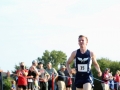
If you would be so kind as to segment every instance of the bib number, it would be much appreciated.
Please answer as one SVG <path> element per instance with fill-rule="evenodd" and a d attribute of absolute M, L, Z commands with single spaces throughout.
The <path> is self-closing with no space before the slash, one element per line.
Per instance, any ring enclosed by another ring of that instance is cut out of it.
<path fill-rule="evenodd" d="M 33 82 L 33 80 L 32 79 L 28 79 L 28 82 Z"/>
<path fill-rule="evenodd" d="M 78 71 L 81 72 L 87 72 L 87 64 L 78 64 Z"/>

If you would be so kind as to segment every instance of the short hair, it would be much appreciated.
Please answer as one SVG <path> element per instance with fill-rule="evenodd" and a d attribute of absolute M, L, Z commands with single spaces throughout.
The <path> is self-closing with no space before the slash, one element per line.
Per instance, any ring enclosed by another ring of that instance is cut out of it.
<path fill-rule="evenodd" d="M 87 37 L 83 35 L 79 35 L 78 39 L 82 37 L 85 37 L 88 42 L 88 38 Z"/>
<path fill-rule="evenodd" d="M 50 62 L 48 62 L 47 65 L 49 64 L 52 65 L 52 63 Z"/>
<path fill-rule="evenodd" d="M 117 69 L 116 74 L 120 74 L 120 71 L 118 70 Z"/>
<path fill-rule="evenodd" d="M 22 63 L 24 66 L 25 63 L 24 62 L 20 62 L 20 66 Z"/>
<path fill-rule="evenodd" d="M 60 69 L 65 68 L 66 68 L 65 65 L 61 65 L 60 68 Z"/>
<path fill-rule="evenodd" d="M 32 63 L 33 64 L 37 63 L 37 60 L 33 60 Z"/>
<path fill-rule="evenodd" d="M 43 64 L 43 62 L 39 62 L 38 65 Z"/>
<path fill-rule="evenodd" d="M 15 81 L 13 80 L 10 82 L 13 84 L 15 84 Z"/>

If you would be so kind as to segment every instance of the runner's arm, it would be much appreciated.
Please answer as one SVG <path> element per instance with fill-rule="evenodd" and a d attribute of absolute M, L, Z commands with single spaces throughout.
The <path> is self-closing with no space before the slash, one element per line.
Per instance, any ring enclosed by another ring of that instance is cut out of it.
<path fill-rule="evenodd" d="M 91 53 L 91 57 L 93 64 L 99 75 L 100 76 L 102 75 L 102 71 L 101 73 L 100 67 L 96 59 L 96 57 L 94 53 L 92 51 Z"/>
<path fill-rule="evenodd" d="M 73 61 L 76 55 L 76 51 L 73 51 L 66 64 L 66 69 L 67 67 L 68 72 L 70 75 L 71 77 L 72 71 L 70 67 L 71 62 Z"/>

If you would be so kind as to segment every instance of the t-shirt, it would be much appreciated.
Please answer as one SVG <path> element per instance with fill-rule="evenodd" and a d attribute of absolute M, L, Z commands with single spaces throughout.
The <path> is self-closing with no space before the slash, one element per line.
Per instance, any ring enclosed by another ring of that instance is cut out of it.
<path fill-rule="evenodd" d="M 52 74 L 56 75 L 54 76 L 58 75 L 57 71 L 53 68 L 49 69 L 46 69 L 46 70 L 49 74 L 51 78 L 48 80 L 52 80 Z"/>
<path fill-rule="evenodd" d="M 58 72 L 59 77 L 58 75 L 58 81 L 65 81 L 66 77 L 65 78 L 65 73 L 60 70 Z"/>
<path fill-rule="evenodd" d="M 23 71 L 28 73 L 28 70 L 24 69 L 26 70 L 18 70 L 17 73 L 20 73 L 20 76 L 18 76 L 18 85 L 27 85 L 27 76 L 25 76 L 23 75 Z"/>
<path fill-rule="evenodd" d="M 13 83 L 11 87 L 12 90 L 16 90 L 16 87 Z"/>
<path fill-rule="evenodd" d="M 65 73 L 65 76 L 67 76 L 65 81 L 66 87 L 68 84 L 68 80 L 69 82 L 68 78 L 69 80 L 68 76 L 69 78 L 70 76 L 67 69 L 66 69 L 64 73 Z"/>
<path fill-rule="evenodd" d="M 42 69 L 38 69 L 38 72 L 42 73 L 39 75 L 39 79 L 41 80 L 42 79 L 47 79 L 47 75 L 49 75 L 49 74 L 43 67 Z"/>
<path fill-rule="evenodd" d="M 120 76 L 116 74 L 115 76 L 115 80 L 116 82 L 120 82 Z"/>
<path fill-rule="evenodd" d="M 102 74 L 102 78 L 103 82 L 101 83 L 105 83 L 108 84 L 108 81 L 110 81 L 104 78 L 109 78 L 109 74 L 105 72 Z"/>
<path fill-rule="evenodd" d="M 33 76 L 33 72 L 29 70 L 28 72 L 28 76 Z M 32 78 L 28 78 L 28 82 L 33 82 L 33 79 Z"/>

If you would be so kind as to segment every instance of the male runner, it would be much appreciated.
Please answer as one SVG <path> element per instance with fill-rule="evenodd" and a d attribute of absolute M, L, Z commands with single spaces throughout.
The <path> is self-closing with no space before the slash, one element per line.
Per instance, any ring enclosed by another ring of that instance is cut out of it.
<path fill-rule="evenodd" d="M 81 34 L 78 38 L 78 42 L 80 47 L 80 49 L 78 49 L 74 51 L 73 51 L 66 64 L 67 69 L 70 75 L 72 72 L 72 70 L 70 68 L 70 64 L 74 59 L 75 61 L 76 73 L 75 82 L 76 90 L 91 90 L 93 84 L 93 80 L 91 70 L 91 65 L 93 61 L 94 66 L 98 73 L 98 76 L 101 76 L 102 74 L 99 66 L 96 60 L 95 54 L 91 51 L 87 49 L 88 39 L 86 36 L 82 35 Z"/>

